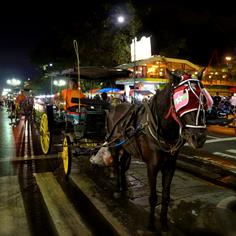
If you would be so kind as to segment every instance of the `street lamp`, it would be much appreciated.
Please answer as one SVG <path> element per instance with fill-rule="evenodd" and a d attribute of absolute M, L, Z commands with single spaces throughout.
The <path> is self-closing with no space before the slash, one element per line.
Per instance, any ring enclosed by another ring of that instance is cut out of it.
<path fill-rule="evenodd" d="M 53 83 L 54 86 L 59 86 L 57 87 L 65 86 L 66 85 L 66 81 L 61 79 L 59 80 L 54 80 Z"/>
<path fill-rule="evenodd" d="M 7 84 L 13 86 L 17 86 L 21 84 L 21 81 L 17 79 L 13 78 L 12 79 L 8 79 L 7 82 Z"/>
<path fill-rule="evenodd" d="M 66 81 L 62 79 L 57 79 L 59 80 L 53 80 L 53 84 L 54 86 L 59 87 L 57 90 L 56 88 L 56 92 L 59 92 L 60 90 L 60 87 L 62 87 L 66 85 Z M 51 91 L 51 95 L 52 93 L 54 91 Z"/>

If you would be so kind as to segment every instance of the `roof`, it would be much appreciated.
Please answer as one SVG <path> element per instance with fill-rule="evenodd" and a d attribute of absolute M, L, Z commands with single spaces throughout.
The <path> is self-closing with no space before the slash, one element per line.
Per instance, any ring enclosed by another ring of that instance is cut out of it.
<path fill-rule="evenodd" d="M 94 67 L 90 66 L 92 67 L 81 67 L 80 70 L 80 79 L 99 80 L 103 81 L 101 80 L 124 78 L 128 78 L 131 72 L 132 71 L 130 71 L 126 69 L 115 68 L 99 67 Z M 68 69 L 61 72 L 60 75 L 65 76 L 74 77 L 78 77 L 78 74 L 77 69 L 73 68 L 72 69 Z"/>
<path fill-rule="evenodd" d="M 147 59 L 139 60 L 131 63 L 125 64 L 124 64 L 117 66 L 117 68 L 121 68 L 123 69 L 127 68 L 131 68 L 135 66 L 142 65 L 149 63 L 159 62 L 162 63 L 179 63 L 187 65 L 191 68 L 192 68 L 198 71 L 201 67 L 197 65 L 196 65 L 191 62 L 187 60 L 182 59 L 174 58 L 163 57 L 159 55 L 155 55 Z"/>

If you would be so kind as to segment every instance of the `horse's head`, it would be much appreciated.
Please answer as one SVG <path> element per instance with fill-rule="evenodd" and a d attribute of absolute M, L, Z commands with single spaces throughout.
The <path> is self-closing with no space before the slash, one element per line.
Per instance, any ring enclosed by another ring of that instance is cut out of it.
<path fill-rule="evenodd" d="M 206 122 L 205 111 L 208 107 L 212 105 L 212 101 L 211 97 L 202 84 L 201 80 L 204 69 L 200 71 L 196 77 L 192 77 L 192 76 L 186 73 L 182 73 L 168 74 L 171 76 L 172 88 L 171 90 L 172 94 L 172 100 L 173 108 L 172 115 L 179 124 L 180 126 L 180 133 L 181 137 L 185 139 L 189 144 L 191 146 L 195 148 L 199 148 L 203 146 L 206 140 Z"/>

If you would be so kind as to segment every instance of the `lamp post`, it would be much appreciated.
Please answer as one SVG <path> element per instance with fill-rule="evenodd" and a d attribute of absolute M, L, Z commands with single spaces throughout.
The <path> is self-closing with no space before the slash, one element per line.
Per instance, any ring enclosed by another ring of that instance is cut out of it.
<path fill-rule="evenodd" d="M 62 87 L 66 85 L 66 81 L 64 79 L 61 79 L 57 80 L 53 80 L 53 85 L 57 87 Z M 58 90 L 58 88 L 56 92 L 60 92 Z"/>
<path fill-rule="evenodd" d="M 6 82 L 7 84 L 13 87 L 13 91 L 16 92 L 17 86 L 18 86 L 22 83 L 21 82 L 19 79 L 13 78 L 12 79 L 8 79 Z"/>
<path fill-rule="evenodd" d="M 21 81 L 17 79 L 13 78 L 12 79 L 8 79 L 7 82 L 7 84 L 13 86 L 17 86 L 21 84 Z"/>

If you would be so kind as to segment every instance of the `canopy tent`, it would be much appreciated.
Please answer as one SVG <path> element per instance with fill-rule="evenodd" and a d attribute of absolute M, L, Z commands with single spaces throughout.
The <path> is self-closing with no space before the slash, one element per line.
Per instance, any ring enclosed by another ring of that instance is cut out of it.
<path fill-rule="evenodd" d="M 90 89 L 88 92 L 92 94 L 96 93 L 101 89 L 99 88 L 92 88 L 94 89 Z"/>

